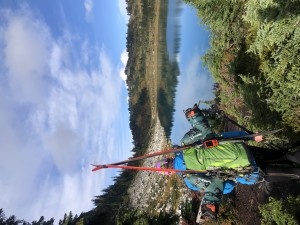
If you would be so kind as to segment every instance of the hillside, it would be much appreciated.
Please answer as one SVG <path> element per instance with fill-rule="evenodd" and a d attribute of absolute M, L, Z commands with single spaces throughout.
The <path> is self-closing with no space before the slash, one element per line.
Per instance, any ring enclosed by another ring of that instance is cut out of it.
<path fill-rule="evenodd" d="M 298 25 L 300 20 L 300 12 L 299 1 L 272 0 L 266 1 L 245 0 L 239 1 L 232 0 L 228 1 L 217 0 L 211 1 L 185 0 L 198 10 L 199 21 L 207 26 L 211 33 L 210 48 L 202 58 L 218 84 L 215 90 L 218 104 L 224 111 L 251 130 L 270 130 L 278 128 L 284 128 L 284 132 L 273 141 L 284 147 L 293 145 L 300 140 L 300 128 L 299 124 L 300 114 L 300 66 L 299 61 L 300 41 L 300 29 Z"/>
<path fill-rule="evenodd" d="M 219 0 L 208 1 L 196 0 L 185 0 L 198 10 L 199 21 L 207 26 L 211 33 L 210 42 L 210 48 L 202 58 L 217 83 L 215 86 L 216 102 L 229 116 L 252 131 L 271 130 L 284 127 L 283 131 L 268 139 L 269 142 L 274 143 L 281 148 L 293 151 L 299 150 L 300 136 L 299 122 L 300 116 L 300 66 L 299 62 L 300 44 L 300 31 L 299 27 L 300 15 L 300 4 L 298 0 L 293 1 L 277 0 L 243 0 L 239 1 L 231 0 L 227 1 Z M 298 208 L 300 189 L 300 180 L 270 184 L 273 189 L 268 195 L 264 192 L 261 185 L 246 186 L 240 185 L 236 188 L 227 202 L 227 209 L 222 209 L 225 214 L 222 219 L 226 219 L 228 224 L 261 224 L 261 215 L 266 224 L 287 224 L 289 220 L 291 225 L 300 221 L 299 212 L 286 209 Z M 268 202 L 269 196 L 273 197 L 268 205 L 261 206 Z M 258 213 L 260 205 L 262 214 Z"/>
<path fill-rule="evenodd" d="M 130 126 L 133 134 L 135 147 L 134 151 L 136 155 L 157 151 L 168 147 L 168 138 L 172 126 L 174 107 L 174 98 L 177 81 L 177 77 L 179 73 L 177 62 L 170 59 L 168 53 L 166 39 L 166 23 L 168 11 L 168 1 L 149 1 L 142 0 L 138 1 L 127 1 L 130 18 L 128 26 L 127 47 L 129 58 L 125 71 L 128 76 L 127 82 L 129 89 Z M 181 180 L 178 176 L 167 177 L 157 173 L 143 171 L 136 174 L 128 190 L 129 198 L 129 204 L 128 211 L 124 210 L 123 215 L 119 216 L 119 221 L 126 220 L 127 222 L 131 219 L 126 219 L 124 215 L 128 215 L 133 221 L 141 219 L 150 218 L 149 223 L 154 219 L 163 218 L 165 222 L 174 220 L 181 214 L 180 207 L 190 195 L 190 191 L 186 189 Z M 140 165 L 148 167 L 153 167 L 158 159 L 157 157 L 143 161 Z M 132 209 L 138 209 L 134 214 L 130 213 Z M 174 49 L 178 52 L 178 44 Z"/>
<path fill-rule="evenodd" d="M 166 25 L 168 5 L 168 0 L 158 1 L 143 0 L 133 1 L 127 0 L 127 9 L 130 17 L 127 34 L 127 49 L 129 58 L 126 67 L 125 72 L 128 76 L 127 80 L 129 95 L 130 127 L 132 131 L 135 147 L 140 149 L 146 146 L 149 139 L 149 132 L 158 115 L 168 137 L 170 134 L 170 130 L 172 126 L 172 114 L 174 110 L 174 98 L 177 82 L 177 78 L 179 71 L 177 63 L 170 60 L 168 54 L 166 39 Z"/>
<path fill-rule="evenodd" d="M 135 156 L 167 148 L 168 144 L 168 138 L 172 126 L 174 106 L 174 97 L 179 71 L 177 63 L 169 59 L 166 40 L 166 22 L 168 11 L 168 1 L 136 0 L 127 0 L 127 11 L 130 16 L 127 34 L 127 49 L 129 58 L 125 70 L 129 95 L 130 126 L 133 135 L 134 147 L 133 151 Z M 132 224 L 136 221 L 146 221 L 150 224 L 174 224 L 180 214 L 179 209 L 190 193 L 183 185 L 181 180 L 178 176 L 165 177 L 155 173 L 124 171 L 114 179 L 115 183 L 104 190 L 104 194 L 95 197 L 94 202 L 96 206 L 94 210 L 82 214 L 79 218 L 84 218 L 84 224 Z M 153 167 L 157 159 L 150 159 L 143 162 L 130 163 L 129 165 L 141 165 Z M 175 47 L 176 52 L 179 46 Z"/>

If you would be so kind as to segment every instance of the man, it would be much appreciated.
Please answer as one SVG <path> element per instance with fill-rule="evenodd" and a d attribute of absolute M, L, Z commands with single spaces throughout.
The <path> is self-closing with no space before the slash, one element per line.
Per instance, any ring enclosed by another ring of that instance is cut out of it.
<path fill-rule="evenodd" d="M 209 148 L 205 148 L 201 143 L 206 140 L 216 138 L 221 136 L 213 133 L 205 116 L 195 103 L 193 108 L 185 111 L 186 118 L 194 128 L 186 134 L 180 142 L 184 145 L 189 145 L 194 144 L 195 146 L 191 147 L 176 155 L 173 163 L 174 169 L 185 170 L 204 170 L 209 172 L 201 174 L 182 174 L 185 182 L 189 188 L 205 192 L 202 203 L 203 215 L 207 215 L 213 218 L 216 218 L 218 206 L 221 201 L 222 194 L 226 194 L 232 191 L 236 183 L 248 184 L 250 185 L 264 180 L 271 181 L 280 181 L 288 179 L 300 179 L 300 169 L 293 166 L 294 163 L 300 164 L 300 152 L 290 153 L 292 152 L 273 151 L 269 149 L 255 147 L 246 145 L 243 141 L 228 141 L 221 142 Z M 248 133 L 237 131 L 239 132 L 222 133 L 221 137 L 230 138 L 246 135 Z M 262 141 L 262 136 L 253 137 L 253 141 Z"/>
<path fill-rule="evenodd" d="M 234 141 L 223 142 L 214 148 L 212 148 L 208 151 L 199 151 L 204 147 L 196 147 L 185 151 L 185 161 L 190 165 L 186 166 L 190 169 L 207 170 L 207 167 L 222 167 L 222 163 L 227 167 L 232 169 L 233 168 L 249 166 L 249 165 L 253 167 L 253 162 L 257 163 L 261 169 L 271 171 L 278 171 L 271 166 L 271 163 L 281 164 L 284 163 L 299 163 L 300 159 L 299 153 L 288 153 L 281 151 L 273 151 L 269 149 L 256 147 L 247 145 L 242 141 Z M 197 104 L 194 104 L 193 108 L 189 108 L 184 111 L 186 118 L 193 128 L 188 132 L 187 132 L 181 140 L 181 145 L 193 145 L 202 144 L 205 140 L 225 138 L 226 139 L 244 136 L 248 134 L 244 131 L 225 132 L 218 134 L 213 131 L 206 117 L 210 117 L 213 115 L 207 115 L 200 110 Z M 262 135 L 251 138 L 247 138 L 246 140 L 252 140 L 258 142 L 263 141 Z M 297 169 L 292 170 L 290 169 L 286 169 L 286 173 L 298 173 Z M 198 152 L 195 148 L 199 148 Z M 266 164 L 270 164 L 269 166 L 265 166 Z M 203 111 L 209 111 L 208 109 Z M 213 142 L 211 148 L 214 145 Z"/>

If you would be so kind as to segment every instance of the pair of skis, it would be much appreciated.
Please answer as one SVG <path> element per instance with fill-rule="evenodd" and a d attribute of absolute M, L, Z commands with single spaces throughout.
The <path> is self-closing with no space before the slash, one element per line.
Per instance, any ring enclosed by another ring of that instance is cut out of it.
<path fill-rule="evenodd" d="M 161 172 L 174 173 L 178 172 L 187 173 L 204 173 L 208 171 L 200 170 L 202 171 L 196 170 L 183 170 L 167 169 L 157 168 L 141 167 L 124 165 L 122 165 L 127 163 L 141 160 L 157 156 L 170 154 L 173 153 L 177 153 L 188 149 L 192 147 L 200 147 L 204 144 L 200 144 L 195 146 L 194 145 L 190 145 L 176 148 L 172 148 L 170 149 L 152 153 L 143 155 L 144 156 L 133 157 L 129 158 L 129 159 L 114 163 L 108 164 L 99 165 L 95 164 L 90 164 L 94 167 L 91 171 L 95 171 L 106 168 L 113 168 L 126 169 L 135 170 L 154 171 Z M 278 132 L 282 130 L 283 129 L 276 129 L 278 130 L 259 132 L 261 133 L 250 134 L 237 137 L 222 139 L 217 140 L 218 143 L 227 142 L 238 142 L 246 140 L 248 140 L 257 136 L 263 136 L 273 134 Z"/>

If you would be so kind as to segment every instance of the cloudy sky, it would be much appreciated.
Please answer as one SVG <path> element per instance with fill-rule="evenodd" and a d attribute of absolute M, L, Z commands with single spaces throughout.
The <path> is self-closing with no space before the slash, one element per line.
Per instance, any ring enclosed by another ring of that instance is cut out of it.
<path fill-rule="evenodd" d="M 125 49 L 128 18 L 126 14 L 125 0 L 104 1 L 86 0 L 79 1 L 67 0 L 62 1 L 58 0 L 45 1 L 35 0 L 0 0 L 0 125 L 1 129 L 0 142 L 0 188 L 1 192 L 0 205 L 8 216 L 14 214 L 17 218 L 29 221 L 38 220 L 42 214 L 47 219 L 54 217 L 57 223 L 65 213 L 71 211 L 76 215 L 93 207 L 91 199 L 112 183 L 112 177 L 116 176 L 116 170 L 105 170 L 95 173 L 91 172 L 91 163 L 108 163 L 122 160 L 131 156 L 132 138 L 130 130 L 124 69 L 128 57 Z M 208 32 L 199 28 L 196 12 L 190 7 L 184 6 L 182 17 L 182 40 L 179 58 L 181 73 L 176 100 L 175 126 L 172 137 L 177 144 L 183 134 L 190 128 L 181 111 L 201 99 L 211 99 L 211 87 L 212 81 L 207 71 L 202 66 L 199 57 L 208 47 Z"/>
<path fill-rule="evenodd" d="M 48 219 L 52 217 L 63 218 L 64 213 L 72 210 L 74 214 L 92 209 L 92 197 L 100 194 L 102 189 L 111 183 L 111 179 L 115 174 L 116 170 L 107 170 L 92 174 L 90 163 L 109 163 L 129 157 L 132 144 L 128 121 L 127 91 L 124 81 L 124 66 L 127 61 L 127 54 L 125 50 L 127 21 L 125 1 L 95 1 L 91 0 L 79 1 L 68 0 L 62 1 L 57 0 L 45 1 L 32 0 L 26 1 L 1 0 L 0 5 L 0 121 L 1 132 L 0 139 L 1 146 L 0 169 L 0 187 L 1 191 L 0 204 L 7 216 L 14 214 L 19 218 L 31 221 L 43 215 Z"/>

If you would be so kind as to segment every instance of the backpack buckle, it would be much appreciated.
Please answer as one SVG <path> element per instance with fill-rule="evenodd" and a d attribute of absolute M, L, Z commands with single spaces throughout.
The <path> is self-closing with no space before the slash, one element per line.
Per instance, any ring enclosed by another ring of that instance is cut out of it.
<path fill-rule="evenodd" d="M 207 140 L 203 142 L 203 146 L 206 148 L 210 148 L 218 146 L 219 143 L 218 140 L 214 139 L 212 140 Z"/>

